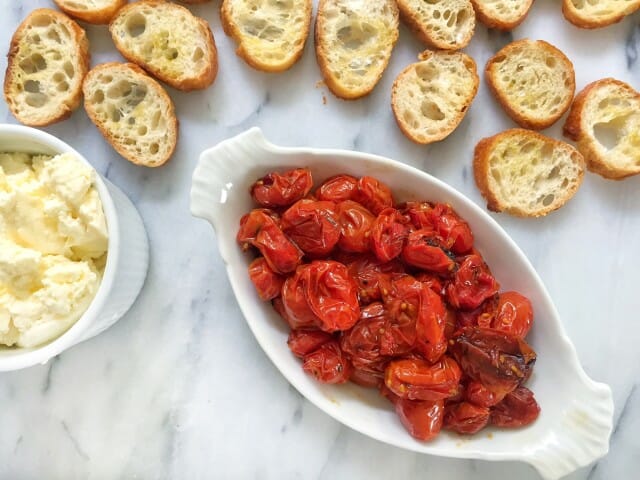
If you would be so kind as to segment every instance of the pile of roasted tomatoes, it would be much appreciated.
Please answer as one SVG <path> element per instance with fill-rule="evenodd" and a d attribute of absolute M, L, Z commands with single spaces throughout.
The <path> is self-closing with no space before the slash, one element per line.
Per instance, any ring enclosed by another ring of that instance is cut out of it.
<path fill-rule="evenodd" d="M 448 205 L 426 202 L 395 203 L 390 188 L 375 178 L 338 175 L 328 179 L 312 192 L 313 182 L 309 169 L 301 168 L 279 173 L 270 173 L 252 184 L 251 195 L 259 207 L 242 217 L 237 239 L 242 248 L 259 254 L 249 266 L 249 274 L 262 300 L 269 301 L 291 328 L 287 346 L 303 361 L 303 369 L 321 382 L 336 384 L 352 381 L 360 385 L 376 388 L 393 403 L 400 420 L 412 436 L 425 441 L 434 438 L 442 428 L 465 434 L 474 434 L 486 426 L 519 427 L 533 422 L 541 411 L 531 391 L 524 386 L 532 371 L 537 356 L 524 339 L 534 322 L 530 300 L 515 292 L 499 292 L 499 285 L 474 245 L 471 227 Z"/>

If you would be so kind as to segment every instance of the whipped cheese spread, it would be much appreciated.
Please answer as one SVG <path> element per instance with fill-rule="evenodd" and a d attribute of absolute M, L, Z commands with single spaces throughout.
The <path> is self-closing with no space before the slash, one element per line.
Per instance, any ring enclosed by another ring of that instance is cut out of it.
<path fill-rule="evenodd" d="M 102 277 L 108 244 L 108 235 L 102 204 L 94 184 L 95 172 L 70 153 L 52 156 L 19 153 L 0 153 L 0 345 L 24 347 L 33 347 L 54 339 L 76 322 L 88 307 L 96 293 Z"/>

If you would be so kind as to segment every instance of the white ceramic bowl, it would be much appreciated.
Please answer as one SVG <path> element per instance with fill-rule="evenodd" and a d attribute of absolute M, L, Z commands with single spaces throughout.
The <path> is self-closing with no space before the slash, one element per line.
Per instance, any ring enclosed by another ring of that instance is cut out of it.
<path fill-rule="evenodd" d="M 76 344 L 100 333 L 113 324 L 126 313 L 140 292 L 146 276 L 148 264 L 148 242 L 143 223 L 136 209 L 124 193 L 97 173 L 95 184 L 102 203 L 109 235 L 108 252 L 103 278 L 94 299 L 82 317 L 64 333 L 52 341 L 42 346 L 31 348 L 0 348 L 0 371 L 16 370 L 45 362 Z M 93 168 L 87 160 L 70 146 L 48 133 L 24 126 L 0 124 L 0 152 L 22 152 L 53 155 L 68 152 L 73 154 L 90 167 Z"/>
<path fill-rule="evenodd" d="M 342 423 L 373 438 L 409 450 L 442 456 L 491 460 L 520 460 L 530 463 L 547 479 L 557 479 L 607 454 L 612 425 L 613 407 L 611 390 L 608 386 L 589 379 L 579 364 L 575 350 L 565 333 L 557 313 L 540 279 L 522 252 L 495 221 L 475 204 L 444 183 L 419 170 L 382 157 L 350 151 L 277 147 L 267 142 L 259 129 L 254 128 L 202 153 L 193 177 L 191 196 L 191 213 L 210 222 L 215 229 L 221 256 L 225 262 L 229 279 L 243 314 L 258 342 L 282 374 L 311 402 Z M 443 431 L 433 442 L 424 443 L 413 439 L 403 428 L 388 402 L 372 389 L 365 389 L 353 384 L 333 386 L 319 384 L 302 370 L 300 361 L 291 354 L 286 344 L 288 329 L 269 304 L 260 301 L 247 274 L 249 258 L 237 245 L 235 239 L 240 217 L 254 206 L 248 192 L 250 184 L 270 170 L 309 166 L 316 183 L 338 173 L 375 176 L 389 185 L 399 200 L 429 200 L 450 203 L 471 226 L 475 236 L 475 245 L 481 251 L 504 290 L 517 290 L 531 299 L 535 314 L 535 323 L 528 339 L 539 355 L 529 386 L 534 392 L 542 410 L 538 420 L 529 427 L 510 430 L 485 430 L 470 438 Z"/>

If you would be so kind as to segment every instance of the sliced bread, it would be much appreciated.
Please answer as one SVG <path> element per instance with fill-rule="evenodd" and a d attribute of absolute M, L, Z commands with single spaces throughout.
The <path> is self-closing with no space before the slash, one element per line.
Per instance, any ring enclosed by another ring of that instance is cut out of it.
<path fill-rule="evenodd" d="M 356 99 L 368 95 L 378 82 L 387 66 L 394 46 L 398 38 L 399 15 L 395 0 L 370 0 L 366 1 L 332 0 L 320 0 L 315 27 L 315 44 L 317 60 L 328 88 L 338 97 L 345 99 Z"/>
<path fill-rule="evenodd" d="M 17 29 L 12 38 L 8 55 L 8 62 L 4 82 L 4 97 L 11 112 L 23 124 L 33 126 L 45 126 L 67 118 L 80 105 L 82 81 L 88 70 L 90 61 L 89 44 L 84 30 L 66 15 L 52 9 L 36 9 L 30 13 Z"/>
<path fill-rule="evenodd" d="M 592 29 L 604 27 L 619 22 L 626 16 L 640 9 L 640 0 L 563 0 L 562 9 L 564 15 L 567 20 L 578 27 L 588 29 Z"/>
<path fill-rule="evenodd" d="M 139 65 L 160 80 L 177 89 L 185 91 L 205 88 L 214 82 L 217 72 L 217 52 L 213 35 L 206 21 L 195 16 L 185 7 L 162 0 L 142 0 L 123 7 L 114 18 L 109 27 L 116 47 L 126 59 Z"/>
<path fill-rule="evenodd" d="M 487 201 L 487 209 L 497 212 L 504 212 L 523 217 L 540 217 L 563 206 L 576 192 L 582 182 L 585 168 L 583 156 L 569 144 L 547 137 L 533 131 L 521 129 L 511 129 L 480 141 L 476 146 L 473 165 L 475 180 L 480 192 Z"/>
<path fill-rule="evenodd" d="M 162 165 L 171 157 L 177 143 L 178 126 L 173 103 L 161 85 L 133 63 L 106 63 L 94 67 L 86 76 L 83 87 L 85 109 L 89 117 L 117 152 L 132 163 L 149 167 L 156 167 Z"/>
<path fill-rule="evenodd" d="M 416 143 L 427 144 L 444 139 L 457 127 L 464 117 L 478 90 L 479 81 L 475 63 L 471 57 L 461 52 L 427 51 L 420 55 L 420 61 L 405 68 L 396 79 L 392 88 L 392 109 L 399 127 L 408 138 Z"/>
<path fill-rule="evenodd" d="M 457 50 L 465 47 L 472 38 L 475 28 L 475 14 L 471 0 L 397 0 L 398 6 L 402 20 L 417 34 L 421 41 L 434 48 L 446 50 Z"/>
<path fill-rule="evenodd" d="M 312 0 L 275 0 L 267 2 L 256 0 L 223 0 L 221 8 L 221 20 L 224 32 L 238 43 L 236 53 L 255 69 L 270 72 L 280 72 L 288 69 L 301 57 L 309 31 L 312 14 Z"/>
<path fill-rule="evenodd" d="M 571 105 L 575 89 L 575 75 L 572 63 L 559 49 L 544 41 L 523 39 L 508 44 L 487 62 L 485 73 L 489 87 L 508 115 L 522 127 L 539 130 L 547 128 L 557 121 Z"/>
<path fill-rule="evenodd" d="M 611 78 L 607 78 L 592 83 L 583 89 L 576 97 L 564 126 L 564 135 L 577 142 L 577 147 L 586 159 L 588 169 L 608 179 L 620 179 L 633 175 L 640 174 L 640 93 L 625 83 Z"/>
<path fill-rule="evenodd" d="M 534 0 L 471 0 L 478 20 L 488 27 L 504 31 L 508 31 L 512 30 L 522 23 L 527 15 Z"/>
<path fill-rule="evenodd" d="M 126 4 L 129 0 L 53 0 L 58 7 L 67 14 L 79 20 L 93 24 L 108 24 L 119 9 Z"/>

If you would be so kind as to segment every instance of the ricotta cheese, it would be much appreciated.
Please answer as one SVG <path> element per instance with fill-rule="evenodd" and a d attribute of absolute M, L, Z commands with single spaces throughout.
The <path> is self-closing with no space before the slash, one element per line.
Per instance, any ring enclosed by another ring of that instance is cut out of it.
<path fill-rule="evenodd" d="M 34 347 L 54 339 L 75 323 L 86 310 L 96 293 L 102 277 L 108 244 L 108 234 L 101 202 L 94 184 L 95 172 L 71 154 L 61 154 L 54 157 L 21 153 L 0 153 L 0 344 L 8 346 Z"/>

